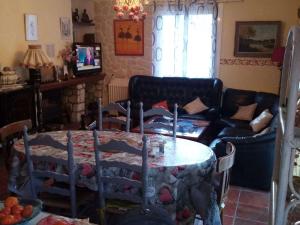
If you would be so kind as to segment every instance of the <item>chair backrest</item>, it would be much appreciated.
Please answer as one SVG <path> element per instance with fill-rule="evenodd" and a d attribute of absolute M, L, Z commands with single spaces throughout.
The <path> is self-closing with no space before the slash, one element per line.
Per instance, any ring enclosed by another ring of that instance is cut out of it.
<path fill-rule="evenodd" d="M 220 197 L 220 201 L 219 204 L 222 209 L 224 207 L 224 203 L 226 199 L 229 189 L 230 174 L 230 170 L 232 167 L 234 163 L 235 155 L 235 147 L 232 143 L 228 142 L 226 146 L 226 155 L 218 158 L 216 168 L 216 173 L 220 174 L 221 176 L 221 183 L 219 193 Z"/>
<path fill-rule="evenodd" d="M 177 104 L 174 104 L 174 112 L 172 113 L 169 111 L 162 108 L 153 108 L 148 110 L 144 112 L 143 109 L 143 104 L 144 103 L 140 102 L 140 133 L 143 134 L 144 134 L 144 129 L 159 129 L 159 128 L 163 129 L 172 130 L 172 136 L 175 137 L 176 137 L 177 117 L 177 108 L 178 108 Z M 162 122 L 158 122 L 144 123 L 144 118 L 150 117 L 153 116 L 163 116 L 168 117 L 172 119 L 172 123 L 171 124 L 169 123 L 167 124 Z"/>
<path fill-rule="evenodd" d="M 16 134 L 21 134 L 23 131 L 24 126 L 25 126 L 29 129 L 33 128 L 32 127 L 32 122 L 29 118 L 28 120 L 24 120 L 11 123 L 0 128 L 0 141 L 2 142 L 6 142 L 7 140 L 7 138 L 9 138 Z"/>
<path fill-rule="evenodd" d="M 30 184 L 32 196 L 34 198 L 36 198 L 38 193 L 43 192 L 65 196 L 70 196 L 71 204 L 71 209 L 72 217 L 76 217 L 76 203 L 75 180 L 75 176 L 77 167 L 74 161 L 73 152 L 73 144 L 71 138 L 71 133 L 72 132 L 68 131 L 67 136 L 67 146 L 66 146 L 55 140 L 51 136 L 47 135 L 39 134 L 36 138 L 29 140 L 27 130 L 27 126 L 24 129 L 24 142 L 28 173 L 30 178 Z M 52 148 L 58 149 L 62 151 L 67 151 L 68 156 L 67 160 L 55 158 L 50 155 L 43 155 L 39 156 L 31 154 L 31 146 L 35 145 L 39 145 L 48 146 Z M 53 179 L 57 182 L 61 182 L 69 184 L 68 188 L 52 185 L 46 185 L 40 182 L 46 179 Z M 59 172 L 58 169 L 62 170 L 67 168 L 67 173 Z M 56 170 L 50 169 L 54 164 L 55 166 Z M 37 165 L 43 165 L 41 170 Z"/>
<path fill-rule="evenodd" d="M 103 122 L 107 122 L 121 125 L 126 126 L 126 132 L 129 132 L 130 130 L 130 101 L 127 102 L 127 109 L 123 108 L 119 103 L 109 103 L 107 106 L 103 107 L 102 108 L 102 103 L 100 98 L 98 101 L 98 117 L 99 125 L 98 123 L 99 130 L 103 130 Z M 116 112 L 126 116 L 126 118 L 125 120 L 120 118 L 121 117 L 115 117 L 107 116 L 109 117 L 104 117 L 104 113 L 108 113 L 112 112 Z"/>
<path fill-rule="evenodd" d="M 7 170 L 10 170 L 11 164 L 11 160 L 12 156 L 11 152 L 13 143 L 15 139 L 21 138 L 23 134 L 23 130 L 24 126 L 27 126 L 30 130 L 32 127 L 32 122 L 29 118 L 28 120 L 24 120 L 11 123 L 0 128 L 0 140 L 2 147 L 3 151 L 4 150 L 3 155 Z"/>
<path fill-rule="evenodd" d="M 145 207 L 148 202 L 147 198 L 148 176 L 148 170 L 147 166 L 148 159 L 147 152 L 147 148 L 146 144 L 147 140 L 146 136 L 143 136 L 143 145 L 142 149 L 135 148 L 127 144 L 126 142 L 117 140 L 110 140 L 108 143 L 104 144 L 99 143 L 98 134 L 96 130 L 94 130 L 94 135 L 95 157 L 96 167 L 97 181 L 99 197 L 100 208 L 105 208 L 105 199 L 114 199 L 125 200 L 136 203 L 141 203 Z M 142 157 L 142 165 L 134 165 L 119 161 L 108 161 L 104 160 L 102 156 L 104 151 L 109 151 L 111 150 L 115 150 L 120 152 L 124 152 L 136 155 Z M 141 180 L 135 180 L 121 175 L 115 176 L 105 176 L 102 169 L 115 168 L 129 170 L 127 171 L 140 173 L 142 178 Z M 128 186 L 142 189 L 142 197 L 135 194 L 119 192 L 113 193 L 103 187 L 108 184 L 115 185 Z"/>

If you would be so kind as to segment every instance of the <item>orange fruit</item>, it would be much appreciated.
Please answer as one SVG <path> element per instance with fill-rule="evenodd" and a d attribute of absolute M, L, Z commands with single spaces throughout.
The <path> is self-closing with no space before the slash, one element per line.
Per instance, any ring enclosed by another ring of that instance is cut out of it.
<path fill-rule="evenodd" d="M 24 208 L 23 212 L 22 210 L 22 216 L 26 218 L 30 217 L 32 215 L 33 211 L 33 206 L 31 205 L 26 205 Z"/>
<path fill-rule="evenodd" d="M 11 212 L 11 208 L 6 207 L 2 209 L 1 212 L 2 213 L 6 215 L 9 215 Z"/>
<path fill-rule="evenodd" d="M 52 225 L 69 225 L 71 224 L 66 221 L 60 220 L 56 222 Z"/>
<path fill-rule="evenodd" d="M 18 204 L 18 199 L 15 197 L 11 197 L 13 196 L 9 197 L 8 197 L 5 199 L 4 206 L 9 208 L 13 207 L 13 206 Z"/>
<path fill-rule="evenodd" d="M 18 204 L 18 205 L 13 206 L 11 209 L 11 214 L 15 215 L 16 214 L 21 214 L 24 209 L 24 207 Z"/>
<path fill-rule="evenodd" d="M 3 225 L 11 225 L 15 223 L 15 217 L 12 215 L 6 215 L 6 216 L 2 218 L 1 223 Z"/>

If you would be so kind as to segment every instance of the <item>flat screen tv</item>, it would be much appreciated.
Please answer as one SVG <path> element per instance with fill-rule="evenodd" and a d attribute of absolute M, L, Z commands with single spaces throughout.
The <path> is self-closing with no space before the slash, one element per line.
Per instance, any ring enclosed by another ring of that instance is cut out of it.
<path fill-rule="evenodd" d="M 82 75 L 86 74 L 97 73 L 102 71 L 102 65 L 101 48 L 101 44 L 99 43 L 88 44 L 80 43 L 74 43 L 73 47 L 76 55 L 76 62 L 75 62 L 73 67 L 73 71 L 75 75 Z"/>

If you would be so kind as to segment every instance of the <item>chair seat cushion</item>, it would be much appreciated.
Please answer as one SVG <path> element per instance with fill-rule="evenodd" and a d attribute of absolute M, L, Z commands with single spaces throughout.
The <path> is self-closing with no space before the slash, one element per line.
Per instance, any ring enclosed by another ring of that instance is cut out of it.
<path fill-rule="evenodd" d="M 234 128 L 226 127 L 228 128 L 224 128 L 218 135 L 218 138 L 227 137 L 239 137 L 252 136 L 256 134 L 251 130 L 249 129 L 244 129 Z"/>

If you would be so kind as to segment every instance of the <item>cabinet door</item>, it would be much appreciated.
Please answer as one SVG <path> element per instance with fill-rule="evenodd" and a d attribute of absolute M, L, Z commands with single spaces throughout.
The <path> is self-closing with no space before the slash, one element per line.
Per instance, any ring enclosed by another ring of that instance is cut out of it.
<path fill-rule="evenodd" d="M 33 110 L 34 106 L 33 101 L 33 93 L 31 89 L 22 89 L 22 90 L 11 92 L 7 95 L 6 103 L 7 103 L 6 109 L 7 111 L 7 122 L 10 123 L 21 120 L 28 119 L 33 119 Z"/>

